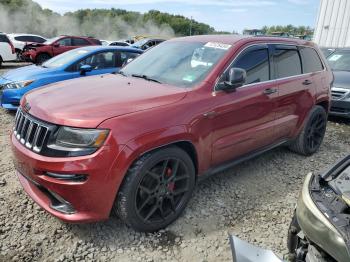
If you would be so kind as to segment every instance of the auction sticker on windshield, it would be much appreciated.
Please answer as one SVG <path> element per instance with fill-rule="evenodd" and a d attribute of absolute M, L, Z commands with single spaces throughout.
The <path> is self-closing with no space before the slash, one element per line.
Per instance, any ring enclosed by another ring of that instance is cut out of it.
<path fill-rule="evenodd" d="M 343 55 L 334 55 L 328 59 L 330 60 L 328 61 L 335 61 L 339 60 L 342 56 Z"/>
<path fill-rule="evenodd" d="M 229 44 L 227 44 L 215 42 L 209 42 L 207 43 L 203 46 L 208 47 L 219 49 L 227 50 L 232 46 Z"/>

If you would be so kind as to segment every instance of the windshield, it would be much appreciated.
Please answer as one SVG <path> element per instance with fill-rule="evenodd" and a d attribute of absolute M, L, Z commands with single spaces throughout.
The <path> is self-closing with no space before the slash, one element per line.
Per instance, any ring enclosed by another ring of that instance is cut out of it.
<path fill-rule="evenodd" d="M 70 63 L 75 61 L 78 58 L 88 53 L 88 51 L 83 49 L 76 49 L 69 51 L 54 57 L 42 64 L 43 67 L 48 68 L 55 68 L 60 67 L 65 65 L 69 65 Z"/>
<path fill-rule="evenodd" d="M 48 39 L 42 44 L 50 45 L 51 44 L 60 38 L 61 37 L 55 37 L 53 38 Z"/>
<path fill-rule="evenodd" d="M 171 41 L 169 42 L 165 42 L 148 51 L 133 61 L 124 68 L 121 73 L 130 76 L 142 76 L 149 79 L 155 80 L 162 83 L 186 87 L 190 87 L 202 80 L 207 76 L 212 69 L 223 56 L 231 46 L 226 44 L 210 42 L 206 43 L 196 42 L 181 42 Z"/>
<path fill-rule="evenodd" d="M 133 46 L 138 47 L 140 47 L 145 44 L 148 40 L 149 39 L 143 39 L 139 41 L 138 41 L 133 44 Z"/>
<path fill-rule="evenodd" d="M 330 66 L 334 71 L 350 71 L 350 50 L 339 50 L 341 51 L 336 51 L 330 55 L 327 59 Z"/>

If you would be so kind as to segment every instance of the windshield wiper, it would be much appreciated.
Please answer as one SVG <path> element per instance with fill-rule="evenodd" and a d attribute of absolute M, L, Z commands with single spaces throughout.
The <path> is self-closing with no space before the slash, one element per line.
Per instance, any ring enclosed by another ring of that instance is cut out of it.
<path fill-rule="evenodd" d="M 123 76 L 128 76 L 121 70 L 117 72 L 113 72 L 113 74 L 119 74 Z"/>
<path fill-rule="evenodd" d="M 132 74 L 131 76 L 133 77 L 140 78 L 144 79 L 148 81 L 151 81 L 162 84 L 159 80 L 155 79 L 143 74 Z"/>

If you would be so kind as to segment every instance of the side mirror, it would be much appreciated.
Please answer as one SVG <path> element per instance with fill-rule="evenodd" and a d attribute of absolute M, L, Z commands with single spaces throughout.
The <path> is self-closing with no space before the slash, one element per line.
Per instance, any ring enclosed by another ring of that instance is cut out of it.
<path fill-rule="evenodd" d="M 87 71 L 88 72 L 91 72 L 93 68 L 92 67 L 91 65 L 82 65 L 80 68 L 80 73 L 81 75 L 85 75 Z"/>
<path fill-rule="evenodd" d="M 127 64 L 134 60 L 134 58 L 128 58 L 126 62 L 126 64 Z"/>
<path fill-rule="evenodd" d="M 246 81 L 246 72 L 244 69 L 238 68 L 231 68 L 229 71 L 228 80 L 219 83 L 218 88 L 219 90 L 228 91 L 232 91 L 244 85 Z"/>
<path fill-rule="evenodd" d="M 61 45 L 59 43 L 55 43 L 54 42 L 53 47 L 57 48 Z"/>

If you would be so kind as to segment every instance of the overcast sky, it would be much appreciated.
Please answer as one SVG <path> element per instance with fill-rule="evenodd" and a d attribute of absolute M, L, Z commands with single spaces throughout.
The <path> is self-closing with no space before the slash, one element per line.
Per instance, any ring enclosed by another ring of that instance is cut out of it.
<path fill-rule="evenodd" d="M 314 27 L 320 0 L 87 0 L 83 1 L 61 0 L 34 0 L 46 8 L 51 9 L 62 14 L 68 11 L 73 11 L 84 8 L 118 8 L 135 11 L 144 12 L 154 9 L 173 14 L 179 14 L 188 17 L 192 16 L 195 20 L 206 23 L 212 26 L 217 30 L 232 31 L 234 30 L 240 32 L 245 28 L 259 28 L 265 25 L 285 25 L 289 24 L 298 25 L 304 25 Z"/>

